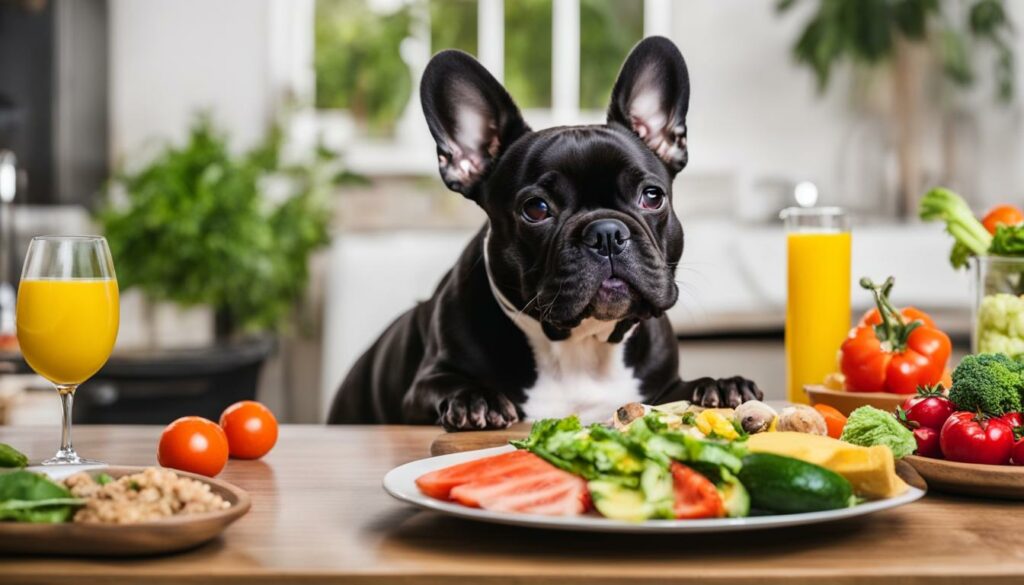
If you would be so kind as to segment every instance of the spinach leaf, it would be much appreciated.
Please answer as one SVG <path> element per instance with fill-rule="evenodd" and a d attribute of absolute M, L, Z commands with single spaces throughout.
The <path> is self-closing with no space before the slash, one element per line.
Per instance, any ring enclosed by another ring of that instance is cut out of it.
<path fill-rule="evenodd" d="M 75 507 L 82 504 L 81 500 L 74 499 L 65 487 L 52 481 L 44 475 L 21 470 L 0 474 L 0 520 L 42 523 L 57 523 L 69 520 Z"/>
<path fill-rule="evenodd" d="M 0 443 L 0 467 L 5 468 L 18 468 L 25 467 L 28 462 L 27 456 L 7 444 Z"/>

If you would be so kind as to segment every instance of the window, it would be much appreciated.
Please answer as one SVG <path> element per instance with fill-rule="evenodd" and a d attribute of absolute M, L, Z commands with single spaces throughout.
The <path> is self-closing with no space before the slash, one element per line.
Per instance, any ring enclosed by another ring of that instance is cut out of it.
<path fill-rule="evenodd" d="M 457 48 L 473 54 L 507 87 L 534 127 L 601 121 L 618 68 L 631 47 L 646 34 L 669 34 L 672 0 L 315 0 L 315 102 L 323 120 L 347 119 L 349 130 L 343 140 L 352 154 L 349 164 L 367 173 L 405 173 L 434 172 L 434 158 L 418 155 L 429 139 L 413 99 L 421 71 L 432 53 L 444 48 Z"/>

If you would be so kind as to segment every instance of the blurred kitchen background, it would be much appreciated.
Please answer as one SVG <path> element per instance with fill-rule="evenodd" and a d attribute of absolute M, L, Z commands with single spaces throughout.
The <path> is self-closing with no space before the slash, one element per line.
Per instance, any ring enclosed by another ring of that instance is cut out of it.
<path fill-rule="evenodd" d="M 667 35 L 679 45 L 690 67 L 690 164 L 675 183 L 675 203 L 688 237 L 679 275 L 682 297 L 670 317 L 679 336 L 684 377 L 743 374 L 759 381 L 771 399 L 784 395 L 785 243 L 777 212 L 793 203 L 843 205 L 854 214 L 853 275 L 896 276 L 895 302 L 931 310 L 963 350 L 967 343 L 970 300 L 967 277 L 950 269 L 942 226 L 913 220 L 917 197 L 929 186 L 942 183 L 963 193 L 977 212 L 1003 201 L 1020 203 L 1024 188 L 1020 39 L 1013 31 L 1024 19 L 1024 3 L 993 0 L 794 0 L 750 2 L 678 0 L 0 0 L 0 245 L 0 326 L 10 333 L 10 299 L 30 236 L 45 233 L 104 233 L 111 242 L 123 294 L 121 329 L 114 358 L 77 396 L 76 422 L 164 423 L 186 413 L 213 416 L 238 397 L 259 397 L 287 422 L 321 422 L 334 391 L 352 362 L 393 318 L 429 293 L 484 218 L 475 206 L 443 188 L 417 96 L 418 77 L 432 52 L 452 46 L 472 53 L 507 86 L 533 127 L 601 121 L 612 83 L 629 48 L 645 35 Z M 24 368 L 9 340 L 0 360 L 0 422 L 56 423 L 55 392 Z M 867 308 L 868 294 L 853 291 L 856 309 Z"/>

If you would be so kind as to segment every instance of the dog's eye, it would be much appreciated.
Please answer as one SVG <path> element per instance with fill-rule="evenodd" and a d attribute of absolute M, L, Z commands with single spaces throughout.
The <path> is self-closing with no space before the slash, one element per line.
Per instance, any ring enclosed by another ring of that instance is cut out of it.
<path fill-rule="evenodd" d="M 648 187 L 643 190 L 640 200 L 640 206 L 645 209 L 652 210 L 660 209 L 664 203 L 665 195 L 661 189 L 656 187 Z"/>
<path fill-rule="evenodd" d="M 534 197 L 527 200 L 524 204 L 522 210 L 523 217 L 528 221 L 534 223 L 542 221 L 551 216 L 549 205 L 545 200 L 538 197 Z"/>

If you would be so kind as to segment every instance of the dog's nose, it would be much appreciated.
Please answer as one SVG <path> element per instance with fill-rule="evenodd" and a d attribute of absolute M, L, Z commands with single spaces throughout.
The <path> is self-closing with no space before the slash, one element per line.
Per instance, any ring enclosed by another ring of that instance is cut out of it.
<path fill-rule="evenodd" d="M 607 257 L 620 254 L 626 246 L 630 236 L 629 230 L 623 222 L 615 219 L 601 219 L 592 222 L 585 227 L 582 233 L 582 240 L 585 245 L 593 250 L 599 255 Z"/>

